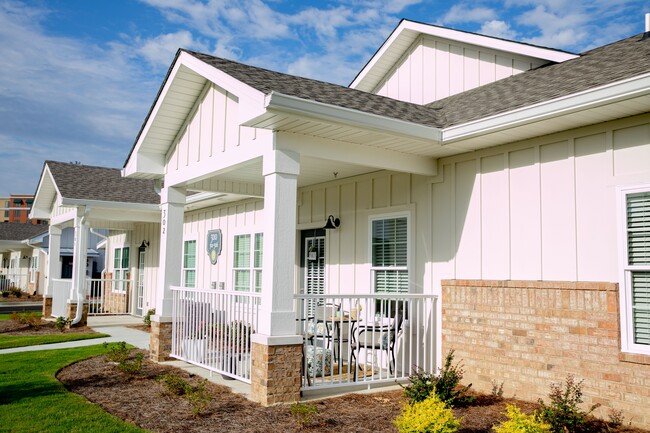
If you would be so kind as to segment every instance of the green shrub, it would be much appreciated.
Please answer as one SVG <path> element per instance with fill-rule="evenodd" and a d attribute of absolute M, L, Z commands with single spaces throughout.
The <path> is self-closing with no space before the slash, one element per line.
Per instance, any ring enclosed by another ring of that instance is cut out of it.
<path fill-rule="evenodd" d="M 571 433 L 577 433 L 585 431 L 586 417 L 600 405 L 594 404 L 589 411 L 582 411 L 578 405 L 583 402 L 582 397 L 582 388 L 583 380 L 576 382 L 573 375 L 569 374 L 566 379 L 564 387 L 560 384 L 553 383 L 549 394 L 550 402 L 548 405 L 540 398 L 538 401 L 541 407 L 539 418 L 550 425 L 552 433 L 563 433 L 567 431 Z"/>
<path fill-rule="evenodd" d="M 130 359 L 125 359 L 119 362 L 117 366 L 118 369 L 123 372 L 130 375 L 134 375 L 140 373 L 142 370 L 142 366 L 144 357 L 143 353 L 140 352 L 136 354 L 134 359 L 128 360 Z"/>
<path fill-rule="evenodd" d="M 497 433 L 551 433 L 550 425 L 543 422 L 537 419 L 536 415 L 527 415 L 522 413 L 516 406 L 508 405 L 506 409 L 506 415 L 508 419 L 492 429 Z"/>
<path fill-rule="evenodd" d="M 21 298 L 23 293 L 22 292 L 19 288 L 13 287 L 12 286 L 9 290 L 11 293 L 11 295 L 17 298 Z"/>
<path fill-rule="evenodd" d="M 393 421 L 400 433 L 452 433 L 456 431 L 461 421 L 456 420 L 451 409 L 435 395 L 432 395 L 423 401 L 411 404 L 406 404 L 403 408 L 402 413 Z"/>
<path fill-rule="evenodd" d="M 464 371 L 460 363 L 453 365 L 454 354 L 454 350 L 450 350 L 446 355 L 443 367 L 436 376 L 421 370 L 413 373 L 409 378 L 409 384 L 404 389 L 405 396 L 409 399 L 410 403 L 420 402 L 428 398 L 432 392 L 443 402 L 452 407 L 470 403 L 476 398 L 466 394 L 472 385 L 464 386 L 459 386 L 463 376 Z"/>
<path fill-rule="evenodd" d="M 158 379 L 159 383 L 163 386 L 165 394 L 175 396 L 181 396 L 185 394 L 187 389 L 191 386 L 183 379 L 177 375 L 172 373 L 169 373 L 162 376 Z"/>
<path fill-rule="evenodd" d="M 103 346 L 107 351 L 105 356 L 108 361 L 120 363 L 126 360 L 129 356 L 130 350 L 127 346 L 126 342 L 112 343 L 111 344 L 104 342 Z"/>
<path fill-rule="evenodd" d="M 149 309 L 143 318 L 143 321 L 145 325 L 150 327 L 151 325 L 151 316 L 155 314 L 155 309 Z"/>
<path fill-rule="evenodd" d="M 3 298 L 5 298 L 9 297 L 10 293 L 9 291 L 2 291 L 1 293 Z"/>
<path fill-rule="evenodd" d="M 193 414 L 198 417 L 203 413 L 213 398 L 206 392 L 207 379 L 201 379 L 195 387 L 190 386 L 186 387 L 185 392 L 185 398 L 189 401 L 192 406 Z"/>
<path fill-rule="evenodd" d="M 63 331 L 71 324 L 72 320 L 67 318 L 63 316 L 58 316 L 55 321 L 54 324 L 55 328 L 61 332 L 65 332 Z"/>
<path fill-rule="evenodd" d="M 316 405 L 305 404 L 299 403 L 294 403 L 291 407 L 291 413 L 294 417 L 300 428 L 311 426 L 313 419 L 314 415 L 318 414 L 318 410 Z"/>

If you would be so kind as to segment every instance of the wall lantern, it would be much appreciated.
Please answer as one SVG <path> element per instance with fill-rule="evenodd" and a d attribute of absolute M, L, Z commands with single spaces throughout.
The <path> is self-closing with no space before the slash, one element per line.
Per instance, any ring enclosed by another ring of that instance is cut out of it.
<path fill-rule="evenodd" d="M 339 218 L 335 218 L 333 215 L 329 215 L 327 222 L 323 229 L 337 229 L 340 225 L 340 220 Z"/>
<path fill-rule="evenodd" d="M 148 246 L 149 246 L 149 242 L 145 240 L 144 239 L 138 249 L 140 251 L 145 251 Z"/>

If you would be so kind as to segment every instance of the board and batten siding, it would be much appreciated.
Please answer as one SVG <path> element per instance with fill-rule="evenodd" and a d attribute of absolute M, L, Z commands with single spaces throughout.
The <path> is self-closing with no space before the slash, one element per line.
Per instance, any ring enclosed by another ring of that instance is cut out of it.
<path fill-rule="evenodd" d="M 430 259 L 430 229 L 428 225 L 428 186 L 425 177 L 384 171 L 299 189 L 298 194 L 298 230 L 322 228 L 330 214 L 341 219 L 341 226 L 336 230 L 328 230 L 326 236 L 326 274 L 325 289 L 326 293 L 353 293 L 366 294 L 371 292 L 372 288 L 370 265 L 369 217 L 408 212 L 410 225 L 410 292 L 415 293 L 430 293 L 429 277 L 425 275 L 429 269 L 427 263 Z M 298 287 L 302 283 L 297 281 Z"/>
<path fill-rule="evenodd" d="M 233 273 L 233 241 L 235 235 L 257 233 L 263 231 L 263 200 L 254 199 L 184 213 L 183 240 L 196 240 L 196 288 L 211 289 L 213 282 L 217 289 L 222 282 L 226 290 L 234 290 Z M 214 229 L 220 229 L 222 233 L 222 251 L 215 266 L 211 264 L 207 251 L 207 232 Z"/>
<path fill-rule="evenodd" d="M 408 102 L 426 104 L 517 74 L 542 65 L 545 61 L 525 56 L 520 56 L 463 43 L 428 37 L 422 37 L 416 41 L 407 53 L 376 88 L 373 93 Z"/>
<path fill-rule="evenodd" d="M 619 281 L 618 242 L 621 234 L 617 214 L 617 186 L 650 184 L 650 116 L 644 115 L 531 140 L 441 160 L 442 175 L 432 186 L 432 224 L 435 285 L 442 279 L 531 280 L 557 281 Z"/>
<path fill-rule="evenodd" d="M 239 126 L 238 100 L 236 96 L 214 84 L 208 84 L 201 94 L 177 137 L 165 163 L 165 173 L 167 178 L 170 174 L 173 179 L 187 179 L 212 174 L 215 162 L 223 163 L 228 162 L 233 165 L 261 154 L 261 148 L 255 146 L 255 141 L 259 132 L 255 128 L 243 127 Z"/>

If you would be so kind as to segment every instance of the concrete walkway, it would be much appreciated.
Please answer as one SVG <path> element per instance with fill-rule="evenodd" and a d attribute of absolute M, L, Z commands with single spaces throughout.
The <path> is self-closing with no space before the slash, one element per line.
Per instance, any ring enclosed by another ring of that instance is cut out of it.
<path fill-rule="evenodd" d="M 88 318 L 88 326 L 97 332 L 108 334 L 109 337 L 50 344 L 4 349 L 0 350 L 0 355 L 19 352 L 63 349 L 87 346 L 99 344 L 123 341 L 136 347 L 148 350 L 149 346 L 150 336 L 148 332 L 130 328 L 127 326 L 143 324 L 142 318 L 130 316 L 96 316 Z M 160 364 L 173 366 L 184 370 L 193 375 L 203 377 L 212 382 L 229 387 L 233 392 L 245 395 L 246 397 L 250 397 L 250 385 L 236 380 L 223 380 L 221 375 L 182 361 L 168 361 Z"/>

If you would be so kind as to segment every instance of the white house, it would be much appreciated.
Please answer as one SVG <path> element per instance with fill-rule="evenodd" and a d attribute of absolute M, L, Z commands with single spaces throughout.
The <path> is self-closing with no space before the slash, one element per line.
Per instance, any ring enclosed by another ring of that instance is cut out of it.
<path fill-rule="evenodd" d="M 45 273 L 43 264 L 47 257 L 46 252 L 29 242 L 32 238 L 48 231 L 47 226 L 4 222 L 0 224 L 0 291 L 7 291 L 11 288 L 17 288 L 29 295 L 39 295 L 43 293 Z"/>
<path fill-rule="evenodd" d="M 504 392 L 523 398 L 541 398 L 570 372 L 585 380 L 586 402 L 624 411 L 634 425 L 650 427 L 650 161 L 650 33 L 634 36 L 580 55 L 403 20 L 348 88 L 284 74 L 180 49 L 121 171 L 127 179 L 144 179 L 160 186 L 160 213 L 142 224 L 160 233 L 106 241 L 135 246 L 142 236 L 157 252 L 155 284 L 145 297 L 155 309 L 151 346 L 152 358 L 177 357 L 250 382 L 252 398 L 264 404 L 297 400 L 301 389 L 392 381 L 405 378 L 413 365 L 431 370 L 450 347 L 464 360 L 467 380 L 480 390 L 491 390 L 493 381 L 504 383 Z M 70 210 L 70 219 L 81 222 L 84 212 Z"/>

